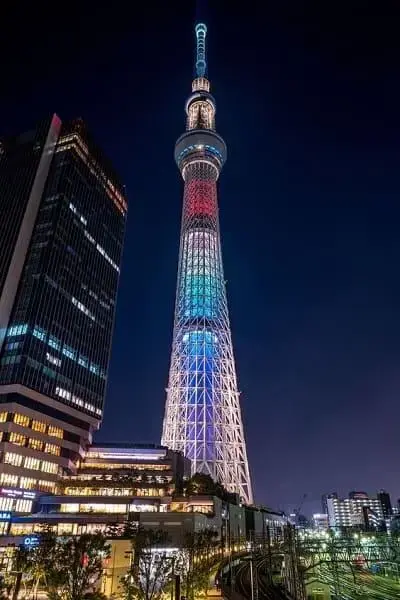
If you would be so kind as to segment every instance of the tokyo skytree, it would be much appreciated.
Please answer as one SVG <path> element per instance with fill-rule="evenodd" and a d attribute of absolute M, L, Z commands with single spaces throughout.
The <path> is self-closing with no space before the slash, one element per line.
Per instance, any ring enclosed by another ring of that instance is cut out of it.
<path fill-rule="evenodd" d="M 251 504 L 253 500 L 233 352 L 221 251 L 217 195 L 217 181 L 227 156 L 226 143 L 215 130 L 216 103 L 210 92 L 210 83 L 207 77 L 206 44 L 207 27 L 203 22 L 195 26 L 196 40 L 196 71 L 191 94 L 186 103 L 186 132 L 178 138 L 175 147 L 175 159 L 184 181 L 183 208 L 172 350 L 162 437 L 162 444 L 179 451 L 192 460 L 192 473 L 203 472 L 222 484 L 228 491 L 238 493 L 245 503 Z"/>

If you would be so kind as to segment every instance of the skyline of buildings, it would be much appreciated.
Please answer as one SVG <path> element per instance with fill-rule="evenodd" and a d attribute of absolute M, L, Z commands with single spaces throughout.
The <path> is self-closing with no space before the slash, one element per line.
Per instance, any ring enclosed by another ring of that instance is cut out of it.
<path fill-rule="evenodd" d="M 35 129 L 0 140 L 0 208 L 2 216 L 0 229 L 0 486 L 38 491 L 52 492 L 60 475 L 73 472 L 92 440 L 93 432 L 99 428 L 102 418 L 114 320 L 127 206 L 123 187 L 108 161 L 93 141 L 81 119 L 63 124 L 55 113 Z M 32 503 L 27 501 L 23 505 L 28 513 Z M 0 507 L 7 501 L 0 498 Z"/>
<path fill-rule="evenodd" d="M 228 491 L 238 493 L 244 502 L 252 504 L 253 496 L 240 404 L 230 326 L 222 259 L 218 210 L 217 182 L 227 156 L 226 144 L 215 128 L 216 103 L 210 92 L 210 83 L 207 77 L 206 42 L 207 26 L 199 22 L 195 28 L 197 42 L 195 77 L 192 83 L 192 92 L 186 103 L 186 132 L 178 138 L 175 147 L 175 159 L 184 181 L 183 205 L 173 337 L 169 378 L 161 443 L 176 450 L 182 451 L 192 462 L 192 472 L 202 471 L 222 483 Z"/>
<path fill-rule="evenodd" d="M 60 472 L 73 472 L 101 421 L 122 249 L 123 232 L 127 207 L 123 188 L 104 157 L 90 139 L 81 120 L 63 125 L 55 114 L 33 131 L 0 141 L 0 209 L 5 217 L 0 224 L 0 402 L 0 485 L 26 490 L 13 497 L 12 508 L 25 513 L 32 504 L 31 490 L 52 492 Z M 252 493 L 241 419 L 222 267 L 217 210 L 216 181 L 225 159 L 226 148 L 222 139 L 215 131 L 215 106 L 206 75 L 205 28 L 198 28 L 197 76 L 193 83 L 193 93 L 187 103 L 187 133 L 178 139 L 176 159 L 185 181 L 184 203 L 174 343 L 176 355 L 172 354 L 169 395 L 184 370 L 186 381 L 177 385 L 187 394 L 189 410 L 194 416 L 186 417 L 184 433 L 192 446 L 188 451 L 195 463 L 221 480 L 230 489 L 242 486 L 242 497 L 250 501 Z M 211 409 L 217 361 L 222 390 L 235 410 L 231 437 L 219 438 L 220 456 L 226 457 L 230 443 L 236 454 L 228 460 L 235 461 L 239 457 L 239 472 L 221 468 L 219 475 L 213 469 L 215 448 L 210 432 L 218 423 L 225 434 L 226 429 Z M 391 516 L 391 500 L 383 493 L 379 500 L 384 517 Z M 337 513 L 347 519 L 350 509 L 338 499 Z M 203 137 L 190 144 L 194 130 L 213 142 L 202 145 Z M 82 265 L 93 285 L 80 281 Z M 0 507 L 10 506 L 10 495 L 0 499 Z M 217 337 L 213 328 L 216 312 L 219 318 Z M 103 203 L 104 211 L 94 210 L 95 202 Z M 218 353 L 221 338 L 227 355 Z"/>

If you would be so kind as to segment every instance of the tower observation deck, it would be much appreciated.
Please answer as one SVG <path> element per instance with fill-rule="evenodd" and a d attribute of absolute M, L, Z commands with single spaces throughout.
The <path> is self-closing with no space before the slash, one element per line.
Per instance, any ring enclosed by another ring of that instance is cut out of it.
<path fill-rule="evenodd" d="M 192 83 L 192 92 L 186 103 L 186 132 L 178 138 L 175 147 L 175 160 L 184 181 L 183 208 L 172 350 L 162 437 L 162 444 L 179 451 L 192 460 L 192 473 L 204 472 L 224 485 L 227 490 L 238 493 L 244 502 L 252 503 L 252 492 L 240 406 L 229 319 L 221 251 L 217 195 L 217 181 L 227 157 L 226 143 L 215 130 L 216 103 L 210 92 L 210 83 L 207 77 L 206 44 L 207 26 L 199 22 L 195 28 L 197 44 L 195 77 Z"/>

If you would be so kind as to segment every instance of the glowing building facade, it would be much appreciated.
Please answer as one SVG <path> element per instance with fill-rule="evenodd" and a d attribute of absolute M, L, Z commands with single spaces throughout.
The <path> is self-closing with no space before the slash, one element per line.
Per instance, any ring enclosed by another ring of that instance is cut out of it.
<path fill-rule="evenodd" d="M 196 75 L 192 85 L 192 93 L 186 103 L 187 124 L 186 131 L 178 140 L 175 147 L 175 159 L 184 181 L 184 195 L 172 353 L 162 438 L 162 443 L 172 449 L 182 451 L 192 462 L 192 472 L 206 472 L 232 492 L 237 492 L 245 502 L 252 503 L 252 493 L 236 376 L 229 320 L 221 251 L 217 196 L 217 181 L 226 159 L 226 146 L 224 141 L 215 131 L 215 101 L 210 92 L 210 84 L 206 76 L 206 26 L 200 22 L 196 27 L 197 48 Z"/>

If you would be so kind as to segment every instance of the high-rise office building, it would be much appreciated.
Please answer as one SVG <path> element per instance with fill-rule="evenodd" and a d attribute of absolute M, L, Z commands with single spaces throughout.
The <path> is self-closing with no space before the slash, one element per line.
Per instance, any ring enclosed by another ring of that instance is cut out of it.
<path fill-rule="evenodd" d="M 0 485 L 28 490 L 52 490 L 58 474 L 73 472 L 77 461 L 92 438 L 92 432 L 98 428 L 102 418 L 127 208 L 123 186 L 80 120 L 65 124 L 55 115 L 32 131 L 0 141 L 0 404 Z"/>
<path fill-rule="evenodd" d="M 196 26 L 197 48 L 196 73 L 192 85 L 192 93 L 186 103 L 186 133 L 180 136 L 175 147 L 175 159 L 184 181 L 184 193 L 177 291 L 172 351 L 162 438 L 162 444 L 184 453 L 192 462 L 192 472 L 204 472 L 224 485 L 228 491 L 237 492 L 245 503 L 252 503 L 252 492 L 241 412 L 229 320 L 221 251 L 217 195 L 217 181 L 226 159 L 226 145 L 215 129 L 216 102 L 210 92 L 210 83 L 206 75 L 206 25 L 199 22 Z"/>

